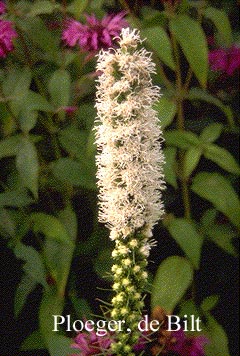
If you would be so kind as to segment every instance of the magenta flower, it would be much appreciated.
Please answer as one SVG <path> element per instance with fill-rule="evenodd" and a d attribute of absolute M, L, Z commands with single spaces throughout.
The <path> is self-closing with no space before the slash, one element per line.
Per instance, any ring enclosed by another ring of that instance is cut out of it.
<path fill-rule="evenodd" d="M 88 51 L 96 51 L 102 48 L 106 49 L 114 45 L 114 37 L 119 36 L 122 28 L 128 26 L 127 20 L 123 19 L 127 12 L 123 11 L 116 15 L 112 14 L 111 15 L 107 15 L 101 20 L 97 19 L 95 15 L 86 15 L 86 24 L 83 24 L 75 20 L 71 19 L 67 21 L 65 30 L 63 31 L 62 38 L 65 44 L 71 47 L 73 47 L 78 44 L 83 50 Z"/>
<path fill-rule="evenodd" d="M 5 14 L 6 8 L 6 6 L 4 2 L 0 1 L 0 14 L 1 16 L 4 12 Z"/>
<path fill-rule="evenodd" d="M 184 331 L 181 329 L 182 330 L 172 332 L 172 337 L 171 342 L 167 345 L 166 350 L 168 352 L 174 352 L 178 354 L 178 356 L 205 356 L 204 347 L 209 341 L 205 336 L 198 336 L 196 337 L 192 336 L 190 337 L 185 335 Z"/>
<path fill-rule="evenodd" d="M 98 336 L 95 331 L 91 331 L 93 332 L 82 332 L 78 334 L 74 340 L 74 344 L 70 345 L 73 349 L 77 349 L 81 351 L 81 356 L 84 356 L 97 355 L 104 351 L 110 350 L 111 343 L 113 342 L 114 334 L 108 334 L 104 336 Z M 138 343 L 134 346 L 133 351 L 137 353 L 144 350 L 146 345 L 146 340 L 143 335 L 141 338 L 140 336 Z M 77 354 L 72 354 L 69 356 L 77 356 Z M 112 355 L 107 354 L 110 356 Z"/>
<path fill-rule="evenodd" d="M 77 111 L 78 109 L 78 107 L 76 106 L 64 106 L 66 107 L 61 107 L 60 106 L 59 111 L 62 110 L 63 110 L 66 114 L 71 115 Z"/>
<path fill-rule="evenodd" d="M 229 62 L 227 70 L 227 74 L 230 75 L 232 75 L 235 71 L 235 70 L 240 68 L 240 48 L 236 46 L 232 46 L 229 51 Z"/>
<path fill-rule="evenodd" d="M 227 49 L 220 48 L 210 51 L 209 56 L 209 60 L 210 66 L 213 71 L 221 71 L 227 74 L 227 75 L 232 76 L 234 73 L 236 69 L 240 68 L 240 50 L 237 46 L 233 45 L 233 46 Z"/>
<path fill-rule="evenodd" d="M 95 331 L 91 331 L 93 332 L 85 333 L 83 332 L 78 334 L 74 341 L 76 342 L 71 346 L 71 347 L 75 349 L 81 350 L 81 355 L 83 356 L 87 356 L 100 354 L 100 353 L 109 349 L 112 342 L 111 338 L 109 334 L 105 336 L 98 336 Z M 77 354 L 73 354 L 70 356 L 78 356 Z"/>
<path fill-rule="evenodd" d="M 13 43 L 13 39 L 17 37 L 18 36 L 17 33 L 13 27 L 12 22 L 4 20 L 0 20 L 0 58 L 2 57 L 6 57 L 7 53 L 8 52 L 12 51 L 14 48 Z"/>

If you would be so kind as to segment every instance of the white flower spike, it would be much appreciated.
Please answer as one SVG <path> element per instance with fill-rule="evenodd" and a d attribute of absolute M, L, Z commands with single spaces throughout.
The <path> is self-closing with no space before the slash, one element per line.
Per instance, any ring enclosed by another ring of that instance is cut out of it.
<path fill-rule="evenodd" d="M 160 97 L 159 88 L 152 84 L 151 74 L 155 73 L 155 65 L 151 59 L 151 54 L 144 49 L 138 49 L 142 42 L 138 31 L 126 28 L 121 31 L 119 42 L 119 48 L 115 50 L 101 51 L 98 57 L 97 70 L 101 72 L 98 80 L 96 108 L 98 117 L 96 121 L 96 140 L 98 151 L 96 160 L 98 169 L 97 173 L 100 207 L 99 220 L 107 225 L 110 230 L 110 238 L 115 241 L 116 246 L 112 256 L 114 260 L 114 290 L 117 297 L 112 299 L 113 309 L 112 317 L 126 320 L 126 333 L 118 334 L 118 342 L 114 343 L 112 351 L 121 356 L 129 356 L 134 355 L 131 350 L 139 335 L 133 328 L 141 318 L 142 296 L 146 283 L 147 273 L 144 271 L 147 265 L 147 259 L 152 243 L 152 228 L 163 215 L 162 191 L 165 187 L 163 172 L 164 159 L 161 147 L 162 135 L 156 111 L 152 108 Z M 136 291 L 136 295 L 132 294 L 131 290 Z M 132 329 L 132 333 L 127 332 L 127 329 Z M 128 308 L 128 315 L 126 311 L 126 304 Z M 121 299 L 117 298 L 120 293 Z"/>

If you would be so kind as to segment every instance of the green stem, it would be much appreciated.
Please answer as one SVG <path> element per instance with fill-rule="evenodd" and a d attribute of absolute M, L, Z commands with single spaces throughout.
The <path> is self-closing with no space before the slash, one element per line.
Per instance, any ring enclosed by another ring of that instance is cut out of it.
<path fill-rule="evenodd" d="M 184 86 L 184 92 L 187 92 L 189 88 L 190 83 L 192 78 L 193 72 L 191 68 L 189 68 L 186 78 Z"/>
<path fill-rule="evenodd" d="M 53 148 L 55 157 L 56 159 L 61 158 L 61 152 L 58 143 L 56 135 L 57 128 L 54 124 L 52 117 L 49 113 L 46 113 L 47 118 L 45 119 L 44 115 L 40 116 L 39 114 L 39 120 L 45 129 L 50 135 Z M 25 40 L 24 35 L 21 30 L 22 29 L 18 28 L 19 37 L 21 41 L 24 51 L 26 55 L 26 61 L 28 65 L 31 69 L 34 67 L 34 61 L 32 58 L 31 52 L 29 49 L 28 45 Z M 45 89 L 41 82 L 38 78 L 37 76 L 34 76 L 35 85 L 36 85 L 38 91 L 41 95 L 45 97 L 46 96 Z"/>
<path fill-rule="evenodd" d="M 161 63 L 159 61 L 158 68 L 159 72 L 162 79 L 164 83 L 164 84 L 169 91 L 172 91 L 173 90 L 173 86 L 171 82 L 168 78 L 166 74 L 165 73 L 165 72 Z"/>
<path fill-rule="evenodd" d="M 132 15 L 133 15 L 131 9 L 126 0 L 120 0 L 120 3 L 123 7 L 124 8 Z"/>
<path fill-rule="evenodd" d="M 184 97 L 184 86 L 182 81 L 181 72 L 181 65 L 179 51 L 177 42 L 175 37 L 173 33 L 171 33 L 171 38 L 175 57 L 176 61 L 176 71 L 175 69 L 176 77 L 177 101 L 177 127 L 179 131 L 184 131 L 185 127 L 185 122 L 183 105 Z M 183 202 L 184 206 L 184 214 L 186 219 L 191 219 L 191 211 L 190 194 L 188 184 L 188 179 L 185 178 L 184 170 L 185 154 L 183 150 L 179 150 L 179 170 Z M 191 73 L 189 72 L 188 78 L 189 82 L 191 78 Z"/>

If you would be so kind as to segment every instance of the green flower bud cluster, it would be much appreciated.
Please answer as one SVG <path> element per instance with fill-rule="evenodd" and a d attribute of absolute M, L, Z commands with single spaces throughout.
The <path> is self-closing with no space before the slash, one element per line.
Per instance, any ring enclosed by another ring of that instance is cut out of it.
<path fill-rule="evenodd" d="M 137 233 L 134 235 L 130 235 L 123 239 L 115 239 L 115 248 L 112 253 L 112 257 L 114 262 L 112 269 L 113 277 L 114 281 L 113 285 L 114 295 L 112 302 L 111 318 L 115 320 L 124 320 L 125 322 L 123 331 L 118 333 L 117 338 L 118 341 L 112 345 L 112 351 L 118 355 L 125 356 L 134 355 L 132 349 L 139 339 L 140 335 L 139 328 L 139 323 L 141 319 L 142 311 L 144 306 L 143 293 L 146 289 L 148 274 L 146 271 L 147 263 L 146 257 L 148 256 L 150 248 L 149 240 L 141 233 Z"/>

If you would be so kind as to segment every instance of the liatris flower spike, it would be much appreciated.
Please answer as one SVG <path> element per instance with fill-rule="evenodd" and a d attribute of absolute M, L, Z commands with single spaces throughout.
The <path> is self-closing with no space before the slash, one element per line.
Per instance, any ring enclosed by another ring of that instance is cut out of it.
<path fill-rule="evenodd" d="M 124 332 L 117 333 L 117 341 L 111 345 L 112 353 L 123 356 L 133 356 L 133 346 L 138 341 L 139 337 L 138 325 L 144 304 L 142 294 L 145 290 L 148 276 L 146 269 L 150 248 L 154 243 L 152 239 L 152 228 L 163 214 L 162 191 L 165 187 L 163 179 L 163 167 L 164 159 L 161 147 L 162 136 L 156 112 L 153 108 L 153 104 L 159 99 L 159 88 L 152 85 L 151 74 L 155 72 L 155 66 L 151 59 L 151 54 L 144 49 L 138 49 L 142 42 L 137 31 L 124 28 L 121 33 L 119 40 L 119 48 L 115 50 L 101 51 L 98 57 L 97 69 L 101 74 L 98 80 L 97 100 L 96 141 L 98 149 L 97 162 L 98 170 L 97 174 L 99 190 L 100 210 L 99 217 L 100 221 L 106 223 L 110 231 L 110 238 L 115 241 L 115 248 L 112 254 L 114 262 L 112 269 L 114 277 L 113 289 L 115 294 L 112 300 L 111 317 L 116 320 L 125 320 Z"/>

